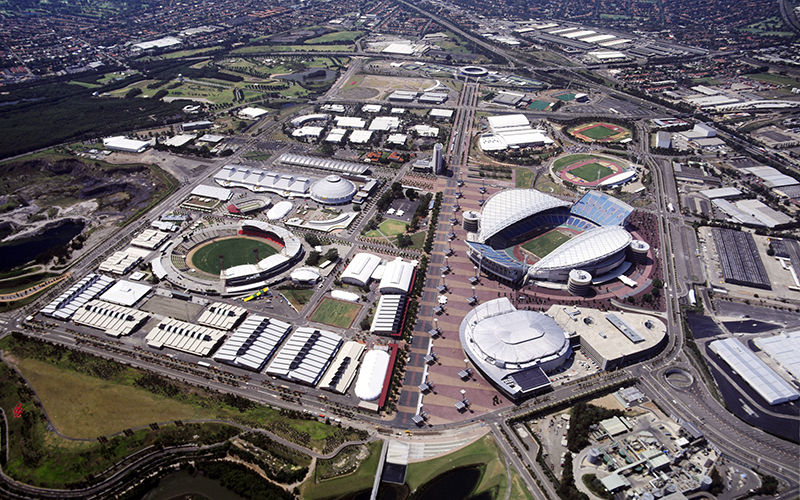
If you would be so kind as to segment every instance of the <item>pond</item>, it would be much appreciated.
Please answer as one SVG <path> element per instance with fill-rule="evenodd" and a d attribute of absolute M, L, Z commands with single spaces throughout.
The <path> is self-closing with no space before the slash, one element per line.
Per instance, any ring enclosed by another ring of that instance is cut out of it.
<path fill-rule="evenodd" d="M 198 473 L 192 474 L 184 469 L 163 477 L 157 486 L 143 497 L 143 500 L 169 500 L 189 497 L 195 499 L 228 500 L 244 500 L 244 498 L 232 492 L 224 487 L 217 481 Z"/>
<path fill-rule="evenodd" d="M 474 466 L 470 466 L 454 469 L 436 477 L 421 487 L 413 497 L 416 500 L 462 499 L 466 499 L 470 498 L 470 493 L 474 490 L 481 478 L 481 468 Z"/>
<path fill-rule="evenodd" d="M 0 245 L 0 271 L 6 271 L 34 260 L 39 256 L 54 249 L 66 245 L 84 229 L 85 223 L 78 220 L 66 220 L 48 227 L 40 233 L 34 236 L 16 239 Z"/>
<path fill-rule="evenodd" d="M 338 72 L 323 68 L 311 68 L 305 71 L 292 73 L 291 74 L 278 76 L 277 78 L 285 80 L 294 81 L 299 83 L 312 82 L 322 82 L 330 80 L 336 77 L 337 73 Z"/>

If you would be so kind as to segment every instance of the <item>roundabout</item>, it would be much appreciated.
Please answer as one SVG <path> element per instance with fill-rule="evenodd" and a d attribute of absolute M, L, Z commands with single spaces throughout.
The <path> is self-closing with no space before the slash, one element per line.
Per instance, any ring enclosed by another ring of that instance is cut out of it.
<path fill-rule="evenodd" d="M 667 383 L 672 387 L 679 390 L 684 390 L 690 388 L 694 383 L 694 378 L 692 374 L 686 370 L 681 368 L 670 368 L 664 372 L 663 376 Z"/>
<path fill-rule="evenodd" d="M 626 160 L 609 156 L 592 154 L 570 154 L 554 160 L 551 167 L 552 174 L 562 182 L 569 183 L 581 187 L 609 187 L 619 185 L 632 180 L 636 174 L 636 168 Z"/>

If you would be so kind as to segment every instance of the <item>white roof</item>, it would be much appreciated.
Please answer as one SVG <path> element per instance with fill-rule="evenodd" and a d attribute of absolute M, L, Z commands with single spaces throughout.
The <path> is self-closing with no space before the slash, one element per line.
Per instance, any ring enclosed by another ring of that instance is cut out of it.
<path fill-rule="evenodd" d="M 101 300 L 125 306 L 132 306 L 147 294 L 153 287 L 142 283 L 137 283 L 125 280 L 119 280 L 99 297 Z"/>
<path fill-rule="evenodd" d="M 398 333 L 402 322 L 402 316 L 406 301 L 405 295 L 394 294 L 382 295 L 378 302 L 370 329 L 370 333 Z"/>
<path fill-rule="evenodd" d="M 309 114 L 298 116 L 291 120 L 291 124 L 296 127 L 301 125 L 307 121 L 326 120 L 330 118 L 330 115 L 321 113 L 315 114 Z"/>
<path fill-rule="evenodd" d="M 631 42 L 631 39 L 616 39 L 598 43 L 598 45 L 605 47 L 613 47 Z"/>
<path fill-rule="evenodd" d="M 320 278 L 320 274 L 318 268 L 304 267 L 300 267 L 295 269 L 290 273 L 290 277 L 293 281 L 308 282 L 317 282 Z"/>
<path fill-rule="evenodd" d="M 310 193 L 312 199 L 320 203 L 340 204 L 351 200 L 357 191 L 356 187 L 352 182 L 337 175 L 330 175 L 311 184 Z"/>
<path fill-rule="evenodd" d="M 292 134 L 293 137 L 319 137 L 324 129 L 323 127 L 317 126 L 303 126 L 293 131 Z"/>
<path fill-rule="evenodd" d="M 241 307 L 226 303 L 220 302 L 216 302 L 209 305 L 200 316 L 197 321 L 201 325 L 224 330 L 231 330 L 239 320 L 247 314 L 247 310 Z"/>
<path fill-rule="evenodd" d="M 288 153 L 284 153 L 277 159 L 280 163 L 297 166 L 353 174 L 363 174 L 368 170 L 369 166 L 362 163 L 336 159 L 334 158 Z M 336 130 L 341 130 L 343 135 L 345 131 L 341 129 L 333 129 Z"/>
<path fill-rule="evenodd" d="M 711 189 L 703 190 L 699 191 L 700 194 L 710 199 L 719 198 L 724 198 L 738 196 L 742 194 L 741 191 L 736 188 L 732 187 L 724 187 L 722 188 Z"/>
<path fill-rule="evenodd" d="M 202 142 L 215 143 L 213 144 L 220 142 L 225 139 L 225 136 L 221 135 L 213 134 L 205 134 L 199 138 L 198 137 L 198 141 Z"/>
<path fill-rule="evenodd" d="M 342 345 L 324 375 L 320 380 L 319 388 L 333 391 L 342 394 L 346 393 L 354 379 L 358 368 L 358 362 L 365 348 L 364 344 L 354 341 L 346 341 Z"/>
<path fill-rule="evenodd" d="M 710 349 L 718 355 L 748 384 L 772 406 L 800 398 L 800 393 L 790 384 L 777 375 L 766 363 L 759 358 L 736 338 L 728 338 L 713 341 L 708 344 Z"/>
<path fill-rule="evenodd" d="M 163 144 L 170 147 L 180 147 L 188 143 L 198 136 L 195 134 L 178 134 L 166 140 Z"/>
<path fill-rule="evenodd" d="M 433 137 L 438 136 L 439 132 L 439 127 L 433 127 L 423 124 L 413 126 L 409 129 L 421 136 L 426 137 Z"/>
<path fill-rule="evenodd" d="M 346 129 L 338 128 L 333 128 L 329 133 L 324 140 L 325 142 L 340 143 L 347 131 Z"/>
<path fill-rule="evenodd" d="M 342 290 L 331 290 L 331 297 L 335 299 L 342 300 L 349 302 L 353 302 L 354 303 L 359 301 L 360 297 L 359 295 L 355 293 Z"/>
<path fill-rule="evenodd" d="M 507 115 L 503 115 L 491 116 L 487 118 L 489 125 L 493 132 L 497 133 L 501 129 L 512 127 L 529 126 L 530 124 L 526 116 L 522 114 L 509 114 Z"/>
<path fill-rule="evenodd" d="M 258 315 L 251 315 L 242 323 L 217 351 L 213 358 L 218 361 L 251 370 L 260 371 L 292 328 L 290 324 L 274 319 Z"/>
<path fill-rule="evenodd" d="M 396 116 L 378 116 L 373 119 L 369 126 L 369 130 L 380 131 L 384 131 L 393 130 L 397 129 L 400 125 L 400 119 Z"/>
<path fill-rule="evenodd" d="M 767 187 L 780 187 L 798 184 L 798 180 L 790 176 L 784 174 L 772 167 L 764 166 L 760 166 L 756 167 L 751 167 L 742 169 L 762 179 Z"/>
<path fill-rule="evenodd" d="M 150 141 L 143 141 L 131 139 L 121 136 L 115 136 L 111 137 L 103 138 L 103 144 L 106 149 L 128 152 L 141 152 L 151 145 Z"/>
<path fill-rule="evenodd" d="M 365 120 L 361 118 L 357 117 L 341 116 L 335 116 L 334 120 L 337 127 L 346 128 L 364 128 L 366 124 Z"/>
<path fill-rule="evenodd" d="M 478 241 L 482 243 L 507 227 L 530 216 L 553 208 L 570 206 L 570 203 L 532 189 L 508 189 L 499 192 L 489 198 L 484 205 L 481 211 L 481 226 Z"/>
<path fill-rule="evenodd" d="M 376 113 L 381 111 L 382 107 L 380 104 L 364 104 L 361 109 L 364 112 L 372 113 Z"/>
<path fill-rule="evenodd" d="M 169 233 L 154 229 L 148 228 L 137 234 L 135 238 L 131 241 L 131 245 L 152 250 L 156 248 L 166 241 L 169 237 Z"/>
<path fill-rule="evenodd" d="M 630 170 L 624 171 L 616 174 L 603 181 L 598 185 L 602 186 L 612 186 L 624 183 L 630 180 L 636 176 L 636 171 L 632 169 Z"/>
<path fill-rule="evenodd" d="M 429 115 L 433 117 L 445 118 L 449 118 L 453 116 L 453 109 L 446 109 L 434 108 L 430 110 Z"/>
<path fill-rule="evenodd" d="M 315 385 L 322 376 L 342 343 L 342 337 L 329 331 L 306 327 L 300 327 L 289 338 L 277 354 L 266 370 L 268 374 L 280 376 L 298 382 Z"/>
<path fill-rule="evenodd" d="M 292 210 L 293 206 L 292 202 L 288 201 L 282 201 L 275 204 L 267 213 L 267 217 L 269 221 L 279 220 L 284 217 Z"/>
<path fill-rule="evenodd" d="M 490 363 L 502 368 L 523 368 L 533 366 L 565 354 L 569 348 L 569 342 L 563 329 L 551 318 L 542 313 L 528 310 L 517 310 L 507 298 L 503 297 L 479 304 L 464 319 L 463 325 L 467 341 L 473 352 L 480 354 L 482 359 L 491 358 Z"/>
<path fill-rule="evenodd" d="M 146 335 L 145 339 L 150 347 L 159 348 L 166 347 L 200 356 L 207 356 L 213 349 L 225 336 L 225 331 L 194 324 L 167 317 L 158 324 Z"/>
<path fill-rule="evenodd" d="M 385 47 L 382 51 L 384 53 L 396 54 L 405 55 L 410 55 L 414 53 L 415 48 L 412 44 L 408 43 L 391 43 Z"/>
<path fill-rule="evenodd" d="M 588 53 L 588 55 L 602 61 L 602 60 L 621 59 L 627 57 L 623 52 L 615 51 L 593 51 Z"/>
<path fill-rule="evenodd" d="M 378 399 L 382 391 L 385 377 L 389 365 L 390 357 L 389 353 L 383 350 L 372 349 L 365 354 L 362 361 L 358 378 L 355 387 L 355 395 L 359 398 L 366 401 L 372 401 Z"/>
<path fill-rule="evenodd" d="M 363 253 L 358 253 L 353 258 L 343 272 L 341 276 L 342 281 L 351 282 L 360 286 L 366 285 L 375 270 L 381 264 L 381 259 L 377 256 L 373 254 Z"/>
<path fill-rule="evenodd" d="M 358 144 L 362 144 L 368 142 L 371 138 L 374 132 L 370 130 L 353 130 L 350 135 L 349 140 L 350 143 Z"/>
<path fill-rule="evenodd" d="M 568 33 L 561 34 L 561 36 L 567 38 L 571 39 L 575 39 L 592 35 L 597 33 L 596 31 L 590 30 L 580 30 L 576 31 L 572 31 Z"/>
<path fill-rule="evenodd" d="M 735 203 L 738 209 L 749 215 L 753 216 L 764 225 L 771 228 L 780 225 L 792 222 L 793 218 L 781 212 L 774 210 L 759 200 L 755 199 L 742 200 Z"/>
<path fill-rule="evenodd" d="M 399 134 L 393 134 L 389 135 L 386 142 L 390 144 L 403 144 L 405 143 L 407 139 L 407 135 L 405 134 L 401 134 L 397 133 Z"/>
<path fill-rule="evenodd" d="M 240 165 L 225 165 L 214 177 L 215 182 L 224 187 L 243 187 L 255 192 L 273 192 L 285 196 L 298 195 L 307 193 L 312 179 L 307 177 L 275 172 L 270 172 L 257 168 Z"/>
<path fill-rule="evenodd" d="M 602 226 L 585 231 L 561 245 L 536 263 L 531 268 L 531 274 L 550 270 L 567 269 L 599 261 L 625 249 L 633 241 L 630 233 L 620 226 Z"/>
<path fill-rule="evenodd" d="M 605 34 L 595 34 L 597 35 L 592 35 L 585 37 L 581 37 L 580 40 L 587 43 L 597 43 L 611 40 L 617 38 L 613 35 Z"/>
<path fill-rule="evenodd" d="M 128 307 L 99 300 L 93 300 L 77 309 L 71 320 L 77 324 L 84 325 L 104 331 L 108 335 L 116 337 L 132 333 L 134 329 L 146 322 L 149 317 L 148 313 Z"/>
<path fill-rule="evenodd" d="M 220 201 L 226 201 L 230 199 L 232 195 L 232 191 L 229 189 L 216 186 L 206 185 L 201 184 L 194 188 L 190 194 L 201 197 L 216 199 Z"/>
<path fill-rule="evenodd" d="M 159 39 L 141 42 L 133 44 L 133 47 L 143 50 L 146 50 L 154 48 L 163 48 L 172 46 L 177 45 L 181 43 L 181 39 L 173 36 L 168 36 Z"/>
<path fill-rule="evenodd" d="M 255 119 L 260 117 L 269 112 L 265 109 L 254 107 L 246 107 L 238 111 L 238 115 L 243 118 L 250 119 Z"/>
<path fill-rule="evenodd" d="M 409 293 L 412 280 L 414 275 L 415 263 L 407 262 L 398 257 L 387 264 L 378 288 L 381 293 Z"/>
<path fill-rule="evenodd" d="M 786 370 L 791 376 L 800 381 L 800 330 L 780 334 L 772 337 L 755 339 L 754 342 L 757 347 L 766 353 Z"/>
<path fill-rule="evenodd" d="M 42 314 L 60 319 L 69 319 L 75 312 L 80 307 L 94 298 L 112 285 L 114 281 L 112 278 L 94 273 L 90 273 L 69 288 L 45 306 L 41 311 Z"/>

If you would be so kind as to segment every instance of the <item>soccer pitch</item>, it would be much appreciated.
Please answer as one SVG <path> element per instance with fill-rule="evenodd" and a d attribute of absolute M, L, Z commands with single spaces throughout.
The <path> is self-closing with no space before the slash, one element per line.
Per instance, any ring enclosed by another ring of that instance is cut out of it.
<path fill-rule="evenodd" d="M 610 129 L 602 125 L 598 125 L 591 128 L 584 130 L 579 133 L 588 137 L 595 140 L 602 140 L 621 133 L 615 130 Z"/>
<path fill-rule="evenodd" d="M 220 270 L 244 264 L 254 264 L 260 260 L 278 252 L 275 248 L 261 241 L 249 238 L 235 237 L 211 242 L 197 249 L 191 257 L 191 263 L 200 270 L 213 275 L 219 275 Z"/>
<path fill-rule="evenodd" d="M 593 182 L 604 178 L 613 173 L 613 169 L 598 163 L 589 163 L 568 171 L 568 173 L 580 178 L 588 182 Z"/>
<path fill-rule="evenodd" d="M 320 303 L 309 319 L 311 321 L 325 324 L 341 328 L 349 328 L 361 308 L 360 305 L 326 297 Z"/>
<path fill-rule="evenodd" d="M 570 239 L 570 237 L 558 231 L 554 230 L 537 237 L 529 241 L 522 245 L 522 248 L 540 258 L 543 258 L 561 245 Z"/>

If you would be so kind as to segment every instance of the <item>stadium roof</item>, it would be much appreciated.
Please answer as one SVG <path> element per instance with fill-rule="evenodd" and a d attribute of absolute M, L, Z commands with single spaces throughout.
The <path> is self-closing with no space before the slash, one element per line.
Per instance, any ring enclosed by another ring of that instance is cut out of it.
<path fill-rule="evenodd" d="M 252 315 L 245 320 L 225 342 L 214 356 L 215 360 L 250 370 L 260 371 L 292 328 L 290 324 L 274 319 L 258 315 Z"/>
<path fill-rule="evenodd" d="M 508 189 L 497 193 L 488 199 L 481 212 L 481 226 L 478 241 L 482 243 L 509 226 L 528 217 L 547 210 L 559 207 L 568 207 L 570 203 L 531 189 Z"/>
<path fill-rule="evenodd" d="M 266 370 L 268 374 L 280 376 L 294 381 L 301 382 L 314 386 L 320 379 L 343 342 L 340 336 L 328 331 L 305 327 L 301 327 L 294 332 L 275 357 Z"/>
<path fill-rule="evenodd" d="M 531 268 L 531 273 L 538 273 L 544 271 L 577 267 L 586 263 L 599 261 L 625 249 L 633 241 L 630 233 L 620 226 L 605 226 L 591 229 L 578 235 L 557 248 L 536 263 Z"/>
<path fill-rule="evenodd" d="M 367 401 L 372 401 L 378 399 L 381 394 L 385 378 L 386 372 L 389 366 L 390 357 L 389 353 L 383 350 L 373 349 L 365 354 L 361 364 L 359 376 L 356 382 L 355 391 L 355 395 L 361 399 Z"/>
<path fill-rule="evenodd" d="M 727 338 L 709 342 L 709 348 L 718 355 L 746 382 L 772 406 L 800 398 L 800 393 L 790 384 L 777 375 L 766 363 L 759 358 L 736 338 Z"/>
<path fill-rule="evenodd" d="M 472 331 L 468 338 L 471 338 L 472 346 L 488 358 L 492 358 L 496 366 L 513 365 L 522 368 L 562 352 L 568 343 L 564 330 L 550 317 L 536 311 L 516 310 L 508 299 L 502 298 L 483 303 L 475 308 L 475 314 L 467 320 L 467 329 Z"/>
<path fill-rule="evenodd" d="M 344 203 L 351 200 L 357 191 L 356 186 L 351 182 L 337 175 L 329 175 L 324 178 L 319 180 L 312 184 L 310 190 L 311 198 L 320 203 L 337 204 Z"/>

